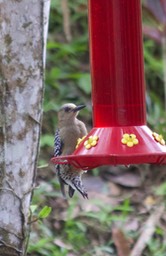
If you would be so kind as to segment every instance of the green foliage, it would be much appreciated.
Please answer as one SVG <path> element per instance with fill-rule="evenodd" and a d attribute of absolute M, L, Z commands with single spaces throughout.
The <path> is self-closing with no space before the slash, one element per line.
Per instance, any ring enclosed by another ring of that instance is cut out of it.
<path fill-rule="evenodd" d="M 124 222 L 126 219 L 129 213 L 133 211 L 132 207 L 131 207 L 129 199 L 125 199 L 122 204 L 120 204 L 117 206 L 106 205 L 101 202 L 97 200 L 97 201 L 94 200 L 91 202 L 99 207 L 100 207 L 100 211 L 96 212 L 94 212 L 82 213 L 81 215 L 98 221 L 106 228 L 107 226 L 111 226 L 114 222 L 119 221 L 120 221 Z M 114 214 L 115 213 L 117 214 Z"/>
<path fill-rule="evenodd" d="M 88 244 L 88 240 L 86 236 L 85 235 L 85 231 L 86 227 L 80 222 L 73 220 L 69 220 L 66 222 L 65 229 L 65 240 L 67 240 L 69 244 L 73 245 L 73 250 L 76 251 L 84 250 Z"/>
<path fill-rule="evenodd" d="M 79 79 L 78 84 L 79 88 L 88 95 L 89 93 L 90 95 L 91 89 L 91 85 L 90 74 L 88 73 L 84 73 L 86 74 L 81 74 Z"/>
<path fill-rule="evenodd" d="M 52 209 L 50 208 L 52 207 L 46 206 L 45 205 L 39 213 L 38 216 L 39 219 L 43 219 L 48 217 L 51 212 Z"/>
<path fill-rule="evenodd" d="M 33 213 L 37 210 L 38 206 L 36 205 L 31 205 L 30 208 L 31 213 Z"/>
<path fill-rule="evenodd" d="M 114 206 L 105 203 L 99 200 L 95 200 L 91 199 L 90 204 L 93 206 L 91 211 L 84 211 L 84 209 L 79 210 L 78 205 L 79 200 L 76 196 L 73 200 L 69 201 L 66 210 L 65 218 L 63 220 L 63 224 L 59 230 L 50 229 L 47 223 L 48 218 L 45 219 L 45 222 L 37 222 L 37 227 L 35 222 L 31 224 L 36 226 L 35 227 L 36 232 L 31 233 L 29 248 L 28 252 L 35 256 L 45 256 L 50 255 L 67 256 L 70 252 L 80 256 L 80 252 L 83 256 L 100 255 L 102 252 L 105 256 L 110 255 L 116 255 L 111 236 L 111 226 L 115 223 L 121 223 L 122 228 L 129 215 L 133 210 L 129 199 L 124 199 L 121 204 Z M 31 208 L 33 215 L 41 218 L 46 217 L 49 212 L 50 214 L 50 207 L 44 206 L 39 212 L 37 205 L 41 205 L 41 195 L 45 190 L 45 199 L 42 204 L 45 204 L 46 198 L 56 198 L 52 191 L 51 194 L 47 192 L 48 188 L 43 188 L 42 186 L 35 191 L 34 196 L 34 203 Z M 51 223 L 56 218 L 61 218 L 62 211 L 60 209 L 60 215 L 58 216 L 54 211 L 49 216 Z M 98 243 L 93 244 L 93 240 Z M 98 209 L 97 211 L 93 211 L 93 209 Z M 55 241 L 60 241 L 60 244 Z"/>
<path fill-rule="evenodd" d="M 152 91 L 147 96 L 147 119 L 148 123 L 153 130 L 160 134 L 162 134 L 166 139 L 166 113 L 163 107 L 163 102 L 162 102 L 160 97 Z"/>
<path fill-rule="evenodd" d="M 166 196 L 166 182 L 165 182 L 163 183 L 159 186 L 160 187 L 155 188 L 155 191 L 156 195 L 161 196 Z"/>
<path fill-rule="evenodd" d="M 91 84 L 90 80 L 89 65 L 88 33 L 87 24 L 87 7 L 85 1 L 80 0 L 74 1 L 74 5 L 71 0 L 69 3 L 71 18 L 70 23 L 72 34 L 72 40 L 69 44 L 65 38 L 65 34 L 63 30 L 63 20 L 61 0 L 51 0 L 51 8 L 49 29 L 47 45 L 47 54 L 45 78 L 45 88 L 44 105 L 43 103 L 44 110 L 41 143 L 41 151 L 40 158 L 48 160 L 53 151 L 54 134 L 57 124 L 57 111 L 61 105 L 67 102 L 72 102 L 76 104 L 86 103 L 90 102 Z M 88 108 L 82 111 L 83 115 L 83 120 L 88 123 L 91 109 Z"/>
<path fill-rule="evenodd" d="M 40 146 L 42 147 L 47 146 L 52 147 L 53 145 L 54 137 L 53 133 L 52 135 L 50 134 L 46 134 L 41 137 Z"/>
<path fill-rule="evenodd" d="M 152 40 L 150 39 L 146 39 L 144 42 L 144 53 L 145 69 L 146 75 L 148 82 L 149 83 L 153 85 L 155 89 L 156 85 L 154 82 L 158 79 L 160 79 L 160 84 L 163 80 L 163 69 L 162 52 L 161 47 L 156 47 L 156 43 Z"/>
<path fill-rule="evenodd" d="M 32 217 L 31 215 L 32 220 L 29 222 L 31 223 L 47 218 L 50 214 L 52 210 L 52 208 L 48 206 L 44 206 L 37 214 L 36 211 L 38 210 L 38 206 L 36 205 L 31 205 L 30 209 L 31 211 Z M 35 213 L 35 218 L 34 216 Z"/>
<path fill-rule="evenodd" d="M 165 244 L 161 244 L 161 243 L 160 239 L 154 238 L 153 239 L 152 238 L 148 244 L 148 253 L 144 255 L 147 256 L 145 255 L 150 256 L 148 255 L 153 256 L 165 256 L 166 254 L 166 246 Z"/>
<path fill-rule="evenodd" d="M 104 201 L 91 199 L 89 203 L 92 207 L 91 210 L 85 211 L 83 206 L 79 207 L 79 199 L 75 197 L 70 201 L 68 202 L 65 210 L 67 214 L 63 217 L 64 212 L 60 208 L 55 210 L 60 214 L 58 216 L 55 211 L 49 215 L 51 226 L 55 219 L 59 220 L 60 229 L 50 228 L 47 222 L 36 222 L 31 224 L 35 226 L 36 233 L 33 231 L 30 239 L 29 250 L 30 255 L 37 256 L 46 256 L 50 255 L 66 256 L 71 253 L 76 256 L 82 254 L 83 256 L 100 255 L 112 255 L 117 256 L 112 238 L 111 231 L 113 225 L 119 225 L 122 229 L 131 214 L 136 214 L 136 213 L 128 198 L 124 199 L 117 205 L 106 204 Z M 155 235 L 149 243 L 143 256 L 164 256 L 166 252 L 166 247 L 161 242 L 164 236 L 165 232 L 161 227 L 156 227 Z M 35 191 L 34 200 L 35 198 L 35 204 L 31 209 L 34 215 L 38 208 L 35 205 L 41 205 L 41 196 L 45 190 L 45 198 L 42 204 L 45 204 L 45 199 L 47 203 L 49 198 L 55 200 L 57 196 L 56 192 L 47 192 L 49 188 L 41 186 L 38 190 Z M 126 233 L 127 238 L 128 237 L 136 238 L 140 235 L 133 232 Z M 161 194 L 165 194 L 165 186 L 163 193 L 161 189 Z M 39 216 L 42 211 L 38 212 L 37 216 Z"/>
<path fill-rule="evenodd" d="M 164 95 L 163 74 L 163 67 L 162 54 L 161 47 L 157 47 L 157 45 L 154 41 L 150 39 L 146 39 L 144 43 L 144 55 L 145 63 L 146 85 L 147 89 L 146 94 L 147 116 L 147 121 L 150 126 L 152 130 L 156 131 L 157 133 L 161 133 L 165 138 L 166 136 L 166 115 L 164 107 Z"/>

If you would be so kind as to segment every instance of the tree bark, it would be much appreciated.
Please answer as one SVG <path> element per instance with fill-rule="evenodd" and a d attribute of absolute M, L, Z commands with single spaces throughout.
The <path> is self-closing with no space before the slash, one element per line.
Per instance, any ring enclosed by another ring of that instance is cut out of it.
<path fill-rule="evenodd" d="M 45 48 L 50 0 L 0 0 L 0 256 L 21 256 L 26 255 L 26 250 L 29 233 L 29 208 L 33 189 L 35 185 L 37 157 L 38 153 L 42 113 L 43 87 L 44 87 L 43 78 L 43 74 L 45 58 Z"/>

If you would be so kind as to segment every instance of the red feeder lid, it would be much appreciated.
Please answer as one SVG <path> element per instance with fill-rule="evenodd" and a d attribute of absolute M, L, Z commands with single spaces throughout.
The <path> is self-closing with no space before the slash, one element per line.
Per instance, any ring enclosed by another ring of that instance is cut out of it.
<path fill-rule="evenodd" d="M 54 163 L 69 163 L 84 169 L 90 169 L 98 166 L 105 165 L 152 163 L 159 164 L 166 164 L 166 148 L 165 143 L 161 135 L 155 134 L 146 126 L 145 93 L 144 75 L 143 54 L 141 7 L 141 0 L 89 0 L 89 20 L 90 42 L 90 58 L 91 66 L 92 88 L 93 119 L 94 127 L 84 140 L 78 147 L 72 155 L 66 156 L 55 157 L 50 160 Z"/>

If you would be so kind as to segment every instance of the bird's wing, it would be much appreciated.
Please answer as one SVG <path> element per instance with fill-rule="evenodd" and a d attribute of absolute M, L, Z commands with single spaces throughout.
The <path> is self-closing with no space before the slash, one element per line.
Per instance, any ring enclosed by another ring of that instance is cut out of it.
<path fill-rule="evenodd" d="M 63 143 L 60 136 L 60 132 L 58 128 L 55 133 L 54 144 L 54 156 L 57 157 L 55 156 L 60 156 L 62 153 Z M 56 170 L 57 168 L 57 176 L 59 181 L 62 194 L 64 197 L 65 198 L 66 198 L 65 189 L 64 187 L 65 183 L 63 179 L 61 178 L 60 171 L 60 166 L 58 163 L 57 165 L 55 165 Z"/>
<path fill-rule="evenodd" d="M 54 144 L 54 156 L 57 157 L 55 156 L 59 156 L 63 153 L 62 152 L 63 143 L 60 136 L 60 132 L 58 128 L 55 133 Z"/>

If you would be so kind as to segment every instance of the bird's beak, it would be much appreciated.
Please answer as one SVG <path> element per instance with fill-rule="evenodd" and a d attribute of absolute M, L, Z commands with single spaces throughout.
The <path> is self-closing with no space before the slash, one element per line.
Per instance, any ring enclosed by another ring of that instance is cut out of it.
<path fill-rule="evenodd" d="M 80 105 L 76 106 L 73 110 L 73 112 L 76 112 L 84 108 L 85 107 L 87 106 L 84 105 Z"/>

